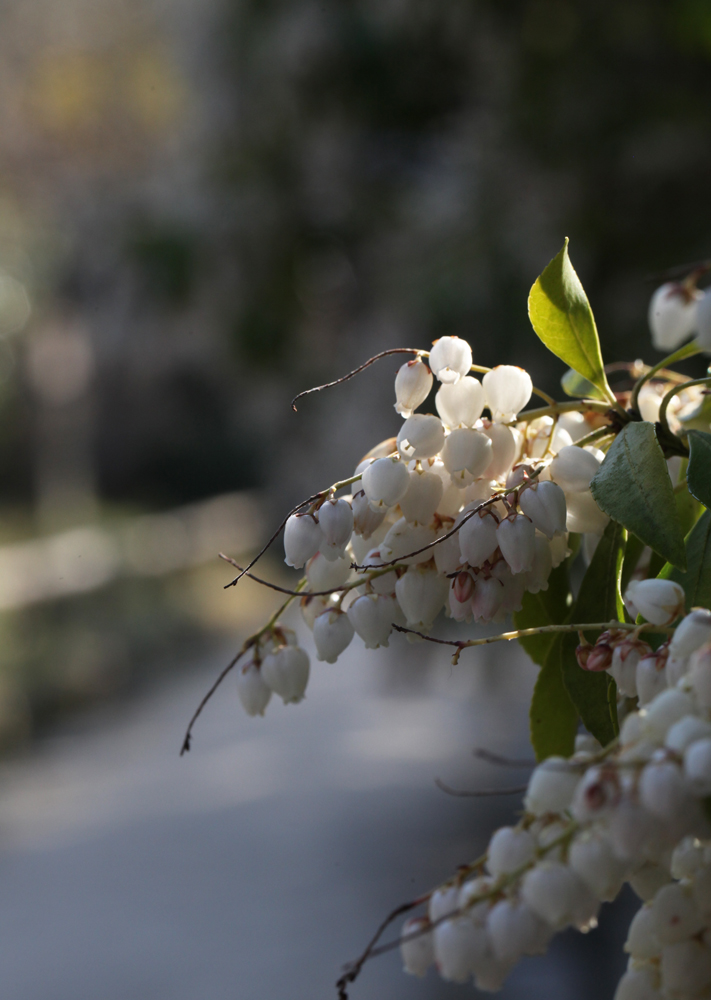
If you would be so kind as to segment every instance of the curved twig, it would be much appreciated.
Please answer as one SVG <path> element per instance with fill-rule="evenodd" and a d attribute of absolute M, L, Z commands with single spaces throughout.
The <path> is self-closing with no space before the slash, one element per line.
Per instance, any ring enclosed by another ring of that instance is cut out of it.
<path fill-rule="evenodd" d="M 245 646 L 220 673 L 216 680 L 201 701 L 193 715 L 188 725 L 180 752 L 180 756 L 182 756 L 191 749 L 191 736 L 192 728 L 206 705 L 227 676 L 237 664 L 240 659 L 247 651 L 249 647 Z"/>
<path fill-rule="evenodd" d="M 452 796 L 459 797 L 473 797 L 477 798 L 488 797 L 492 797 L 500 795 L 519 794 L 525 792 L 528 786 L 526 785 L 497 789 L 461 790 L 453 789 L 439 778 L 434 778 L 436 786 L 444 792 Z"/>
<path fill-rule="evenodd" d="M 492 764 L 514 768 L 534 768 L 536 764 L 535 760 L 525 759 L 517 759 L 511 758 L 492 752 L 485 748 L 474 748 L 472 752 L 473 756 Z"/>
<path fill-rule="evenodd" d="M 305 390 L 297 394 L 291 402 L 291 406 L 294 412 L 298 412 L 296 402 L 304 396 L 338 385 L 349 380 L 377 361 L 385 357 L 392 355 L 406 353 L 421 356 L 428 356 L 429 352 L 418 349 L 396 348 L 383 351 L 368 359 L 366 362 L 344 376 L 331 382 Z"/>

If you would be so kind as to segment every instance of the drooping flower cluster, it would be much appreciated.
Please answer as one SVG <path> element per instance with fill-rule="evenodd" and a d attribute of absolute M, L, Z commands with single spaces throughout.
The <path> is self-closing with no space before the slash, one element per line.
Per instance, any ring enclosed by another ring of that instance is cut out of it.
<path fill-rule="evenodd" d="M 638 677 L 646 677 L 645 659 L 652 659 L 659 680 L 655 692 L 624 719 L 617 743 L 603 750 L 590 736 L 579 736 L 575 753 L 569 759 L 550 757 L 533 771 L 524 801 L 525 812 L 520 824 L 495 831 L 485 857 L 430 894 L 427 915 L 408 920 L 402 929 L 401 950 L 406 971 L 422 976 L 433 962 L 443 978 L 460 982 L 472 978 L 479 989 L 497 991 L 519 957 L 542 953 L 554 933 L 570 925 L 584 931 L 594 926 L 601 901 L 613 900 L 627 880 L 644 903 L 630 926 L 626 947 L 630 956 L 628 969 L 618 987 L 615 1000 L 700 1000 L 711 996 L 711 652 L 711 612 L 699 608 L 685 617 L 665 646 L 637 660 Z M 647 608 L 671 605 L 676 584 L 655 580 L 660 585 Z M 665 621 L 676 619 L 676 610 L 667 610 Z"/>
<path fill-rule="evenodd" d="M 351 495 L 336 497 L 335 491 L 286 521 L 284 543 L 287 565 L 306 570 L 301 608 L 304 620 L 312 630 L 318 658 L 333 664 L 357 634 L 369 649 L 387 645 L 394 623 L 427 632 L 441 611 L 458 621 L 495 622 L 520 609 L 524 593 L 547 589 L 550 572 L 568 556 L 568 531 L 588 534 L 593 544 L 609 521 L 597 506 L 588 487 L 604 456 L 592 445 L 576 445 L 592 428 L 578 411 L 519 417 L 532 395 L 532 382 L 526 371 L 506 364 L 485 372 L 481 381 L 472 375 L 472 352 L 465 340 L 446 336 L 435 342 L 427 364 L 419 356 L 400 367 L 395 380 L 396 410 L 404 419 L 398 435 L 375 447 L 354 471 Z M 416 412 L 429 395 L 436 377 L 440 384 L 434 400 L 437 415 Z M 295 658 L 288 649 L 272 655 Z"/>

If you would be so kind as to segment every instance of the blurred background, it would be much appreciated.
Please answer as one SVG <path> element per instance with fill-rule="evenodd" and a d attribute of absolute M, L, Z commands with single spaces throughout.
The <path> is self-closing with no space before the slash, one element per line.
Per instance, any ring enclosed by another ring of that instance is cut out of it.
<path fill-rule="evenodd" d="M 286 987 L 294 998 L 328 996 L 340 962 L 354 956 L 384 911 L 473 856 L 511 803 L 450 800 L 432 786 L 437 775 L 475 784 L 511 781 L 475 765 L 469 752 L 477 742 L 525 754 L 525 710 L 533 669 L 509 650 L 480 658 L 454 675 L 442 658 L 400 644 L 367 659 L 354 646 L 336 668 L 315 667 L 307 704 L 246 720 L 228 684 L 201 722 L 190 758 L 174 759 L 191 709 L 232 651 L 275 604 L 251 584 L 223 593 L 229 576 L 214 554 L 248 555 L 294 502 L 349 472 L 372 444 L 396 431 L 391 361 L 290 411 L 295 392 L 344 373 L 377 351 L 457 333 L 471 341 L 478 364 L 521 363 L 542 388 L 555 392 L 563 368 L 537 344 L 526 318 L 527 290 L 566 237 L 597 318 L 606 361 L 653 356 L 645 321 L 651 274 L 709 254 L 705 186 L 711 171 L 711 11 L 705 2 L 524 0 L 338 0 L 66 0 L 28 4 L 7 0 L 0 15 L 0 738 L 0 981 L 12 1000 L 259 998 Z M 523 967 L 505 996 L 611 997 L 629 902 L 599 930 Z M 405 981 L 393 956 L 368 970 L 353 996 L 442 997 L 457 993 L 435 979 Z M 277 554 L 266 569 L 287 580 Z"/>

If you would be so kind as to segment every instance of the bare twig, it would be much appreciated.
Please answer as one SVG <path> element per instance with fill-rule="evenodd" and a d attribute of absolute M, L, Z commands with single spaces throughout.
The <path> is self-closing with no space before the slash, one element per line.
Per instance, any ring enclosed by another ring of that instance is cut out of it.
<path fill-rule="evenodd" d="M 492 764 L 514 768 L 534 768 L 536 764 L 535 760 L 525 759 L 517 759 L 511 758 L 492 752 L 485 748 L 475 748 L 472 752 L 474 757 L 485 761 Z"/>
<path fill-rule="evenodd" d="M 439 778 L 435 778 L 435 784 L 444 792 L 452 796 L 459 797 L 472 797 L 479 798 L 513 794 L 520 794 L 526 791 L 527 785 L 496 789 L 460 790 L 453 789 Z"/>
<path fill-rule="evenodd" d="M 305 396 L 343 383 L 349 380 L 364 370 L 377 361 L 387 356 L 406 353 L 422 356 L 428 356 L 428 352 L 419 349 L 393 348 L 381 352 L 370 358 L 363 364 L 354 370 L 343 376 L 331 382 L 305 390 L 296 395 L 292 401 L 291 406 L 294 412 L 298 412 L 296 404 L 298 400 Z"/>
<path fill-rule="evenodd" d="M 186 731 L 180 754 L 182 756 L 191 749 L 191 732 L 194 725 L 204 708 L 214 694 L 227 676 L 237 664 L 240 659 L 247 651 L 248 646 L 244 646 L 240 651 L 221 672 L 214 683 L 200 702 L 189 723 Z"/>

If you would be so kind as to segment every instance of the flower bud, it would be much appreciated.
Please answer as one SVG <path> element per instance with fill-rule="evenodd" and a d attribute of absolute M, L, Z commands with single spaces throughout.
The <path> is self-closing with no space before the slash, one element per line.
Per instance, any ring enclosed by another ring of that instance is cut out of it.
<path fill-rule="evenodd" d="M 676 722 L 693 711 L 694 705 L 689 695 L 678 689 L 661 691 L 640 715 L 642 722 L 642 731 L 644 736 L 661 743 L 664 739 L 670 727 Z"/>
<path fill-rule="evenodd" d="M 518 904 L 509 899 L 502 899 L 490 911 L 487 918 L 487 928 L 494 956 L 500 961 L 516 962 L 523 954 L 536 954 L 544 950 L 551 933 L 550 927 L 537 916 L 525 904 Z"/>
<path fill-rule="evenodd" d="M 567 761 L 561 757 L 553 756 L 548 758 L 533 771 L 524 800 L 524 806 L 527 811 L 537 816 L 560 812 L 569 807 L 579 782 L 579 774 L 570 768 Z"/>
<path fill-rule="evenodd" d="M 530 571 L 532 567 L 535 547 L 535 529 L 532 521 L 523 515 L 512 514 L 501 521 L 497 529 L 497 535 L 498 545 L 504 558 L 514 574 Z"/>
<path fill-rule="evenodd" d="M 429 524 L 437 509 L 443 494 L 443 485 L 442 478 L 434 473 L 417 469 L 410 472 L 408 489 L 405 495 L 400 501 L 400 508 L 404 517 L 409 523 Z"/>
<path fill-rule="evenodd" d="M 521 437 L 520 433 L 504 424 L 498 423 L 493 423 L 489 427 L 485 427 L 484 432 L 492 441 L 492 458 L 490 464 L 487 468 L 485 474 L 488 479 L 495 480 L 504 479 L 510 471 L 519 450 Z"/>
<path fill-rule="evenodd" d="M 609 670 L 610 674 L 615 679 L 619 694 L 629 697 L 636 697 L 637 693 L 636 680 L 637 665 L 642 657 L 652 653 L 651 646 L 639 640 L 624 640 L 614 646 L 612 660 Z"/>
<path fill-rule="evenodd" d="M 618 894 L 622 887 L 628 866 L 615 857 L 606 839 L 601 835 L 588 833 L 576 838 L 570 846 L 568 860 L 570 867 L 583 882 L 594 896 L 602 901 L 612 901 Z"/>
<path fill-rule="evenodd" d="M 326 500 L 319 509 L 319 524 L 326 543 L 320 550 L 327 560 L 332 561 L 342 558 L 345 548 L 350 540 L 354 525 L 354 516 L 350 504 L 343 498 Z"/>
<path fill-rule="evenodd" d="M 702 646 L 711 640 L 711 611 L 705 608 L 694 608 L 683 619 L 677 627 L 670 643 L 670 648 L 672 655 L 680 657 L 688 657 Z"/>
<path fill-rule="evenodd" d="M 485 510 L 475 514 L 463 523 L 458 533 L 459 545 L 462 561 L 473 567 L 480 567 L 493 556 L 499 544 L 497 529 L 498 523 L 492 514 Z"/>
<path fill-rule="evenodd" d="M 563 864 L 555 862 L 543 861 L 537 865 L 524 876 L 521 893 L 524 903 L 538 916 L 553 928 L 560 930 L 574 919 L 574 912 L 578 909 L 579 897 L 589 896 L 588 891 L 570 868 Z"/>
<path fill-rule="evenodd" d="M 313 633 L 318 659 L 330 663 L 335 663 L 338 657 L 348 646 L 352 640 L 354 633 L 354 627 L 345 612 L 334 609 L 318 616 L 314 622 Z"/>
<path fill-rule="evenodd" d="M 598 767 L 588 768 L 575 790 L 572 805 L 572 813 L 575 819 L 581 823 L 589 822 L 607 814 L 617 805 L 620 797 L 620 788 L 618 776 L 614 770 Z"/>
<path fill-rule="evenodd" d="M 485 397 L 483 387 L 478 380 L 470 376 L 465 376 L 455 383 L 443 384 L 438 391 L 435 400 L 437 410 L 445 426 L 451 429 L 459 427 L 473 427 L 483 411 L 485 403 Z"/>
<path fill-rule="evenodd" d="M 581 448 L 574 446 L 568 446 L 560 449 L 557 455 L 550 464 L 550 476 L 566 493 L 588 491 L 591 479 L 595 476 L 601 464 L 595 456 Z"/>
<path fill-rule="evenodd" d="M 396 586 L 396 597 L 409 626 L 430 628 L 448 598 L 449 586 L 447 579 L 439 574 L 436 570 L 411 567 L 398 580 Z"/>
<path fill-rule="evenodd" d="M 306 575 L 309 587 L 313 591 L 332 591 L 343 585 L 351 574 L 351 557 L 345 556 L 333 561 L 328 561 L 320 551 L 309 560 L 306 566 Z"/>
<path fill-rule="evenodd" d="M 646 966 L 642 968 L 631 968 L 626 971 L 618 984 L 614 1000 L 662 1000 L 662 995 L 658 989 L 658 975 L 654 967 Z"/>
<path fill-rule="evenodd" d="M 645 619 L 653 624 L 661 626 L 671 624 L 684 610 L 685 595 L 682 586 L 670 580 L 660 579 L 648 579 L 639 581 L 632 581 L 628 586 L 624 596 L 625 603 L 633 620 L 641 614 Z"/>
<path fill-rule="evenodd" d="M 472 349 L 466 341 L 455 336 L 445 336 L 434 342 L 429 358 L 429 363 L 433 373 L 439 381 L 446 384 L 455 383 L 468 374 L 472 364 Z"/>
<path fill-rule="evenodd" d="M 365 494 L 369 502 L 375 509 L 394 506 L 404 497 L 409 485 L 409 473 L 405 463 L 394 457 L 378 458 L 364 470 L 362 477 L 362 483 Z"/>
<path fill-rule="evenodd" d="M 486 947 L 486 935 L 484 930 L 473 923 L 467 916 L 448 920 L 434 928 L 434 951 L 439 973 L 447 981 L 462 983 L 466 981 L 473 972 L 474 964 L 484 954 Z"/>
<path fill-rule="evenodd" d="M 366 648 L 373 649 L 383 646 L 387 646 L 392 629 L 392 624 L 397 621 L 400 616 L 400 609 L 393 597 L 373 594 L 366 594 L 356 599 L 348 609 L 347 615 L 355 631 L 364 642 Z"/>
<path fill-rule="evenodd" d="M 661 888 L 656 895 L 651 907 L 652 914 L 651 927 L 652 932 L 662 946 L 678 943 L 694 936 L 702 929 L 704 925 L 693 898 L 691 887 L 676 883 L 672 883 Z"/>
<path fill-rule="evenodd" d="M 677 754 L 682 755 L 689 746 L 695 741 L 711 737 L 711 724 L 695 715 L 690 714 L 681 718 L 670 727 L 666 734 L 664 743 L 667 748 Z"/>
<path fill-rule="evenodd" d="M 489 622 L 495 618 L 500 611 L 504 595 L 504 586 L 494 575 L 486 578 L 480 575 L 476 580 L 474 594 L 471 604 L 472 613 L 476 622 Z"/>
<path fill-rule="evenodd" d="M 452 587 L 454 598 L 458 604 L 465 604 L 471 601 L 474 593 L 475 583 L 473 576 L 468 572 L 460 572 L 454 579 Z"/>
<path fill-rule="evenodd" d="M 491 462 L 492 448 L 492 441 L 487 435 L 469 428 L 457 428 L 448 435 L 442 449 L 442 460 L 455 485 L 464 487 L 483 474 Z"/>
<path fill-rule="evenodd" d="M 407 362 L 398 370 L 395 381 L 395 389 L 396 399 L 395 410 L 407 419 L 415 409 L 425 401 L 433 385 L 433 376 L 427 365 L 421 359 L 417 358 Z"/>
<path fill-rule="evenodd" d="M 680 282 L 670 282 L 662 285 L 654 293 L 649 305 L 648 318 L 653 344 L 656 349 L 668 352 L 675 350 L 695 330 L 697 317 L 697 302 L 702 293 L 688 293 Z"/>
<path fill-rule="evenodd" d="M 363 490 L 361 490 L 354 494 L 352 501 L 352 507 L 354 518 L 354 531 L 366 539 L 369 539 L 373 533 L 380 527 L 386 515 L 386 509 L 377 510 L 373 510 Z"/>
<path fill-rule="evenodd" d="M 531 398 L 532 392 L 532 383 L 529 374 L 524 370 L 518 367 L 507 365 L 499 365 L 483 376 L 482 382 L 493 422 L 509 422 L 515 419 Z"/>
<path fill-rule="evenodd" d="M 425 917 L 417 917 L 406 920 L 402 927 L 400 949 L 402 959 L 405 972 L 420 977 L 424 976 L 435 959 L 432 932 L 426 932 L 430 925 L 429 920 Z M 414 934 L 419 935 L 408 940 L 404 940 Z"/>
<path fill-rule="evenodd" d="M 300 609 L 303 621 L 311 631 L 316 618 L 321 614 L 332 606 L 332 597 L 320 596 L 311 596 L 306 594 L 301 598 L 300 605 Z"/>
<path fill-rule="evenodd" d="M 696 997 L 711 986 L 711 950 L 707 945 L 696 940 L 687 940 L 662 948 L 661 973 L 663 989 L 666 996 Z"/>
<path fill-rule="evenodd" d="M 493 834 L 488 847 L 487 866 L 489 871 L 495 878 L 515 872 L 533 860 L 536 852 L 536 841 L 529 831 L 519 827 L 502 827 Z"/>
<path fill-rule="evenodd" d="M 428 915 L 431 922 L 435 923 L 444 917 L 454 912 L 458 909 L 459 889 L 456 885 L 446 885 L 438 888 L 433 892 L 430 898 L 428 908 Z"/>
<path fill-rule="evenodd" d="M 649 960 L 657 958 L 660 954 L 661 948 L 654 935 L 654 916 L 651 905 L 647 904 L 640 908 L 630 924 L 625 949 L 636 960 Z"/>
<path fill-rule="evenodd" d="M 661 692 L 666 690 L 665 666 L 668 653 L 668 647 L 664 646 L 655 652 L 640 659 L 636 669 L 636 687 L 640 706 L 648 704 Z"/>
<path fill-rule="evenodd" d="M 444 428 L 439 418 L 433 415 L 415 414 L 405 420 L 397 438 L 397 449 L 403 457 L 409 459 L 425 459 L 434 457 L 442 450 L 445 436 Z"/>
<path fill-rule="evenodd" d="M 467 621 L 471 621 L 472 615 L 472 609 L 471 598 L 463 602 L 458 601 L 455 594 L 454 587 L 449 590 L 449 609 L 450 615 L 456 622 Z"/>
<path fill-rule="evenodd" d="M 286 523 L 284 533 L 285 564 L 300 569 L 319 549 L 324 540 L 317 520 L 310 514 L 297 514 L 289 517 Z"/>
<path fill-rule="evenodd" d="M 591 428 L 583 414 L 577 411 L 565 412 L 559 415 L 557 427 L 566 431 L 574 442 L 579 440 L 590 432 Z"/>
<path fill-rule="evenodd" d="M 553 482 L 540 482 L 532 485 L 521 491 L 519 498 L 519 505 L 521 509 L 531 520 L 536 528 L 550 539 L 555 535 L 563 534 L 566 529 L 566 499 L 562 489 Z"/>
<path fill-rule="evenodd" d="M 697 740 L 689 745 L 684 754 L 684 771 L 689 788 L 694 795 L 702 797 L 711 795 L 711 737 Z"/>
<path fill-rule="evenodd" d="M 569 532 L 584 534 L 589 533 L 602 534 L 609 521 L 609 516 L 598 507 L 590 491 L 585 491 L 566 494 L 566 527 Z"/>
<path fill-rule="evenodd" d="M 642 805 L 651 815 L 667 823 L 671 823 L 683 813 L 688 811 L 687 793 L 681 768 L 669 761 L 650 762 L 645 766 L 640 777 L 639 786 L 639 798 Z"/>
<path fill-rule="evenodd" d="M 273 692 L 262 677 L 259 667 L 253 662 L 248 662 L 237 674 L 237 690 L 240 701 L 244 709 L 249 716 L 263 715 Z"/>
<path fill-rule="evenodd" d="M 284 645 L 279 647 L 273 652 L 264 657 L 261 667 L 262 677 L 271 690 L 282 698 L 285 704 L 299 702 L 303 699 L 309 676 L 309 658 L 305 651 L 298 646 Z"/>
<path fill-rule="evenodd" d="M 576 655 L 579 665 L 584 669 L 590 672 L 598 672 L 607 670 L 612 661 L 613 654 L 613 650 L 610 644 L 599 639 L 592 648 L 588 646 L 578 646 L 576 650 Z"/>

